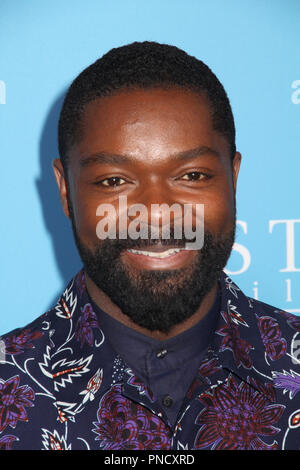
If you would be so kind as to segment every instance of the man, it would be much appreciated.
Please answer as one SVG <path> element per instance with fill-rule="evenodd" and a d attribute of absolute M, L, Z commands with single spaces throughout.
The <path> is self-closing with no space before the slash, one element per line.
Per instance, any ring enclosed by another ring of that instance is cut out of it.
<path fill-rule="evenodd" d="M 71 220 L 77 246 L 83 262 L 83 268 L 68 285 L 55 307 L 24 328 L 15 330 L 3 337 L 5 355 L 0 366 L 0 446 L 7 449 L 100 449 L 104 450 L 213 449 L 299 449 L 300 406 L 297 393 L 300 389 L 300 369 L 294 346 L 300 327 L 297 317 L 245 296 L 223 271 L 234 243 L 235 227 L 235 193 L 241 158 L 235 147 L 235 127 L 229 100 L 220 82 L 206 65 L 173 46 L 144 42 L 113 49 L 77 76 L 66 95 L 59 122 L 59 158 L 52 163 L 64 212 Z M 201 247 L 185 231 L 180 238 L 177 229 L 189 221 L 173 214 L 169 237 L 163 236 L 165 207 L 193 207 L 190 219 L 195 239 L 199 226 L 203 232 Z M 125 201 L 131 209 L 137 204 L 143 214 L 130 232 L 138 213 L 119 205 Z M 204 220 L 194 209 L 204 207 Z M 105 223 L 109 229 L 103 237 Z"/>

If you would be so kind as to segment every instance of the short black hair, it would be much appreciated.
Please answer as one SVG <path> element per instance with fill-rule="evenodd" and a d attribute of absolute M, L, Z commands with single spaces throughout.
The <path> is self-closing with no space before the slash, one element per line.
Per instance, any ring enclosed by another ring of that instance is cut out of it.
<path fill-rule="evenodd" d="M 231 159 L 233 159 L 236 151 L 235 140 L 235 125 L 230 103 L 223 86 L 215 75 L 206 64 L 175 46 L 146 41 L 144 42 L 136 42 L 120 47 L 112 49 L 91 65 L 81 72 L 71 85 L 65 97 L 60 116 L 58 130 L 58 143 L 60 156 L 64 169 L 67 170 L 67 156 L 69 148 L 80 138 L 80 121 L 85 107 L 88 103 L 104 96 L 108 96 L 124 89 L 148 89 L 160 87 L 178 87 L 191 90 L 206 96 L 210 102 L 214 129 L 226 138 L 228 142 Z"/>

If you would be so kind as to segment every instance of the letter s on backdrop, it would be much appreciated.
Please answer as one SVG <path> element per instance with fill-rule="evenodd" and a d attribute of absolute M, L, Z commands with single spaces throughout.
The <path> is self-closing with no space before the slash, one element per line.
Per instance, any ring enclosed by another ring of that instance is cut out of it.
<path fill-rule="evenodd" d="M 228 269 L 224 269 L 225 273 L 229 275 L 237 275 L 241 274 L 246 271 L 249 267 L 251 262 L 251 256 L 249 251 L 247 248 L 240 244 L 235 242 L 233 246 L 233 250 L 237 251 L 242 257 L 243 259 L 243 263 L 241 269 L 237 271 L 229 271 Z M 239 224 L 242 228 L 245 234 L 247 234 L 247 224 L 245 221 L 237 220 L 237 224 Z"/>

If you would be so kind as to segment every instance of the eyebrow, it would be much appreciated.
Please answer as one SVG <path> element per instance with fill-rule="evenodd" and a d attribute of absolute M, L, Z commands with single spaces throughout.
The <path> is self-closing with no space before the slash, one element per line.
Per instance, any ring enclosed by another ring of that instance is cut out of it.
<path fill-rule="evenodd" d="M 106 152 L 100 152 L 95 154 L 81 158 L 79 163 L 81 167 L 85 167 L 91 164 L 122 164 L 129 163 L 130 161 L 134 162 L 136 160 L 133 156 L 127 155 L 122 155 Z M 205 146 L 198 146 L 198 147 L 170 155 L 170 160 L 181 162 L 189 160 L 205 154 L 208 154 L 219 159 L 221 155 L 217 151 L 209 147 Z"/>

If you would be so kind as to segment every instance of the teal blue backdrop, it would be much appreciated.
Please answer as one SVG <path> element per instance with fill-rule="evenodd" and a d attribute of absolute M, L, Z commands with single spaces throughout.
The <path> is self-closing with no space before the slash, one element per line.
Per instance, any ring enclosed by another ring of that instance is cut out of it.
<path fill-rule="evenodd" d="M 0 315 L 0 334 L 29 322 L 53 305 L 64 286 L 81 266 L 74 244 L 69 222 L 63 215 L 53 177 L 51 162 L 57 155 L 56 127 L 60 108 L 66 89 L 79 72 L 110 49 L 133 41 L 152 40 L 176 45 L 207 63 L 223 83 L 231 101 L 237 129 L 237 147 L 243 156 L 237 191 L 237 217 L 239 221 L 236 244 L 226 268 L 235 282 L 249 295 L 300 315 L 300 210 L 299 206 L 300 168 L 299 150 L 300 120 L 300 0 L 54 0 L 0 0 L 0 148 L 1 168 L 0 201 L 1 208 L 0 237 L 1 272 L 0 277 L 1 302 Z"/>

